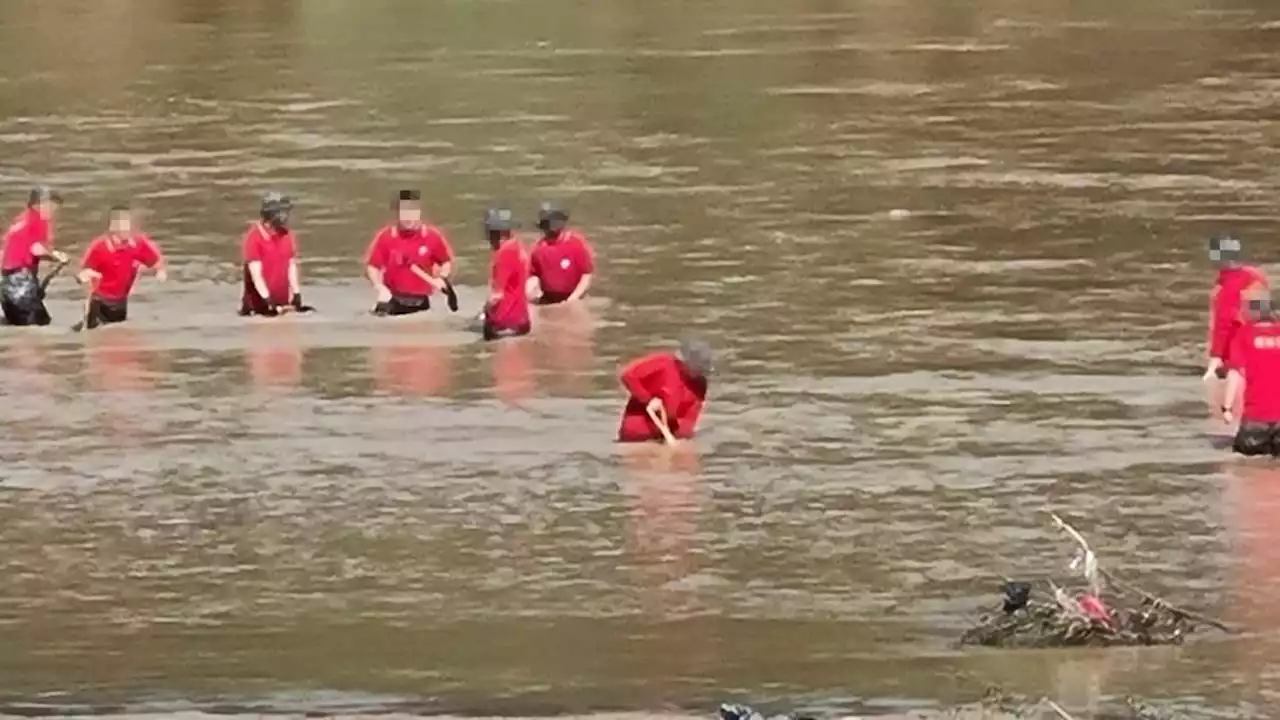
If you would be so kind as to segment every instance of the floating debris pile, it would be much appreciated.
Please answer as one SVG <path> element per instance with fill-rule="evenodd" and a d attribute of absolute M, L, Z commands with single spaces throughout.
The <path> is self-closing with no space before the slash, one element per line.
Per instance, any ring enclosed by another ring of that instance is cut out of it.
<path fill-rule="evenodd" d="M 1008 580 L 1003 585 L 1004 598 L 1000 610 L 981 616 L 976 626 L 962 634 L 960 644 L 1010 648 L 1091 647 L 1179 644 L 1188 635 L 1205 626 L 1229 633 L 1233 630 L 1219 620 L 1174 605 L 1123 580 L 1099 566 L 1096 556 L 1082 534 L 1055 514 L 1049 513 L 1056 526 L 1071 537 L 1080 548 L 1070 568 L 1080 570 L 1087 585 L 1070 589 L 1062 588 L 1049 579 L 1044 588 L 1036 588 L 1031 583 Z"/>

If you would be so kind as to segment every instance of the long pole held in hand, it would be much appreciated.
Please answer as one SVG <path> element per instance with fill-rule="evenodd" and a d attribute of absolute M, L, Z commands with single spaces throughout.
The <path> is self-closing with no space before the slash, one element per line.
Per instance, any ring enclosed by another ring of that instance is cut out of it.
<path fill-rule="evenodd" d="M 670 430 L 665 407 L 659 405 L 657 409 L 650 406 L 646 406 L 646 412 L 662 434 L 664 438 L 665 443 L 670 446 L 676 445 L 677 441 Z"/>

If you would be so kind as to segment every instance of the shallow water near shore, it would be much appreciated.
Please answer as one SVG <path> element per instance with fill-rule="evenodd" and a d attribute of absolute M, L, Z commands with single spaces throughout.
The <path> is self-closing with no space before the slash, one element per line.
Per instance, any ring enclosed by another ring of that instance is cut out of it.
<path fill-rule="evenodd" d="M 0 330 L 0 391 L 7 423 L 0 446 L 0 714 L 427 714 L 531 716 L 650 711 L 709 718 L 722 700 L 826 714 L 931 711 L 977 699 L 990 686 L 1054 700 L 1087 718 L 1135 694 L 1196 717 L 1256 717 L 1280 703 L 1280 533 L 1280 465 L 1235 462 L 1211 445 L 1199 372 L 1209 283 L 1203 237 L 1226 229 L 1242 234 L 1260 264 L 1278 267 L 1274 102 L 1280 5 L 1262 0 L 1013 3 L 1003 0 L 644 1 L 178 0 L 50 3 L 0 2 L 0 191 L 15 211 L 34 179 L 64 189 L 58 245 L 78 254 L 116 201 L 133 198 L 173 264 L 167 285 L 144 278 L 126 326 L 73 334 L 79 291 L 64 277 L 50 288 L 55 327 Z M 1240 636 L 1200 635 L 1183 647 L 1080 652 L 958 650 L 953 641 L 996 598 L 1001 577 L 1065 577 L 1072 547 L 1046 520 L 1051 506 L 1090 537 L 1105 564 L 1172 600 L 1240 624 Z M 463 327 L 483 302 L 488 253 L 477 227 L 486 204 L 507 201 L 527 225 L 540 199 L 560 199 L 595 243 L 601 272 L 589 304 L 539 310 L 533 336 L 486 345 Z M 358 262 L 395 189 L 421 187 L 429 214 L 457 249 L 462 312 L 375 322 Z M 720 351 L 711 402 L 697 443 L 675 450 L 617 447 L 617 364 L 689 333 L 706 335 Z M 311 317 L 238 319 L 238 238 L 267 188 L 293 194 Z"/>

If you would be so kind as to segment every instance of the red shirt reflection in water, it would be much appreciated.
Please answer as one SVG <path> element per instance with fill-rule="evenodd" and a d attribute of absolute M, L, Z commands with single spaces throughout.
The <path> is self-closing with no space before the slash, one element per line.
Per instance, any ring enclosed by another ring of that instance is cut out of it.
<path fill-rule="evenodd" d="M 97 389 L 107 391 L 142 390 L 151 386 L 146 362 L 136 332 L 124 327 L 112 327 L 93 334 L 88 346 L 88 369 L 93 386 Z"/>
<path fill-rule="evenodd" d="M 295 386 L 301 382 L 303 367 L 303 353 L 297 343 L 295 328 L 290 327 L 290 322 L 273 323 L 270 327 L 255 325 L 246 356 L 247 368 L 256 387 L 263 388 L 274 386 Z"/>
<path fill-rule="evenodd" d="M 704 373 L 697 371 L 680 356 L 669 352 L 658 352 L 639 359 L 624 367 L 620 374 L 620 380 L 630 396 L 624 409 L 618 433 L 618 440 L 622 442 L 641 442 L 664 439 L 661 433 L 646 411 L 646 405 L 656 398 L 660 400 L 666 412 L 670 431 L 676 438 L 687 439 L 693 436 L 705 402 L 708 385 Z"/>
<path fill-rule="evenodd" d="M 418 346 L 370 347 L 370 360 L 376 384 L 383 392 L 416 396 L 434 396 L 447 394 L 451 385 L 451 355 L 446 347 L 428 345 Z"/>
<path fill-rule="evenodd" d="M 517 404 L 529 398 L 533 393 L 533 364 L 530 356 L 531 348 L 527 338 L 514 338 L 496 345 L 491 361 L 496 394 L 506 403 Z"/>

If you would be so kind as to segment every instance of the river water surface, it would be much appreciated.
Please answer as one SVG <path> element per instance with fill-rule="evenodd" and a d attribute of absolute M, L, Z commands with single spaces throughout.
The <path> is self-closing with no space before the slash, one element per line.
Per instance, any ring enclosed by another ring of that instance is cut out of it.
<path fill-rule="evenodd" d="M 3 332 L 0 512 L 0 704 L 6 712 L 232 711 L 565 714 L 611 709 L 706 712 L 722 699 L 830 711 L 884 712 L 973 700 L 989 685 L 1054 699 L 1084 714 L 1132 693 L 1172 703 L 1194 716 L 1243 716 L 1280 707 L 1280 469 L 1234 463 L 1209 444 L 1198 372 L 1209 283 L 1203 237 L 1221 229 L 1243 233 L 1261 263 L 1280 262 L 1276 241 L 1280 5 L 1272 0 L 591 0 L 3 0 L 0 16 L 0 190 L 15 213 L 32 180 L 53 182 L 67 195 L 58 243 L 78 253 L 119 199 L 134 200 L 174 265 L 168 285 L 143 280 L 129 326 L 73 335 L 77 289 L 65 278 L 53 284 L 54 328 Z M 1095 542 L 1104 562 L 1178 601 L 1241 623 L 1239 638 L 1202 637 L 1181 648 L 1094 653 L 958 651 L 952 643 L 1008 576 L 1065 575 L 1071 547 L 1046 522 L 1046 506 L 1064 513 Z M 527 222 L 540 199 L 560 199 L 597 246 L 600 279 L 589 304 L 540 314 L 532 338 L 484 346 L 461 329 L 481 301 L 488 257 L 477 227 L 486 203 L 508 201 Z M 422 187 L 429 214 L 454 240 L 464 313 L 374 322 L 358 259 L 399 186 Z M 711 403 L 698 442 L 677 452 L 616 447 L 617 364 L 693 331 L 721 350 Z M 293 194 L 311 317 L 255 322 L 237 319 L 238 238 L 268 188 Z"/>

